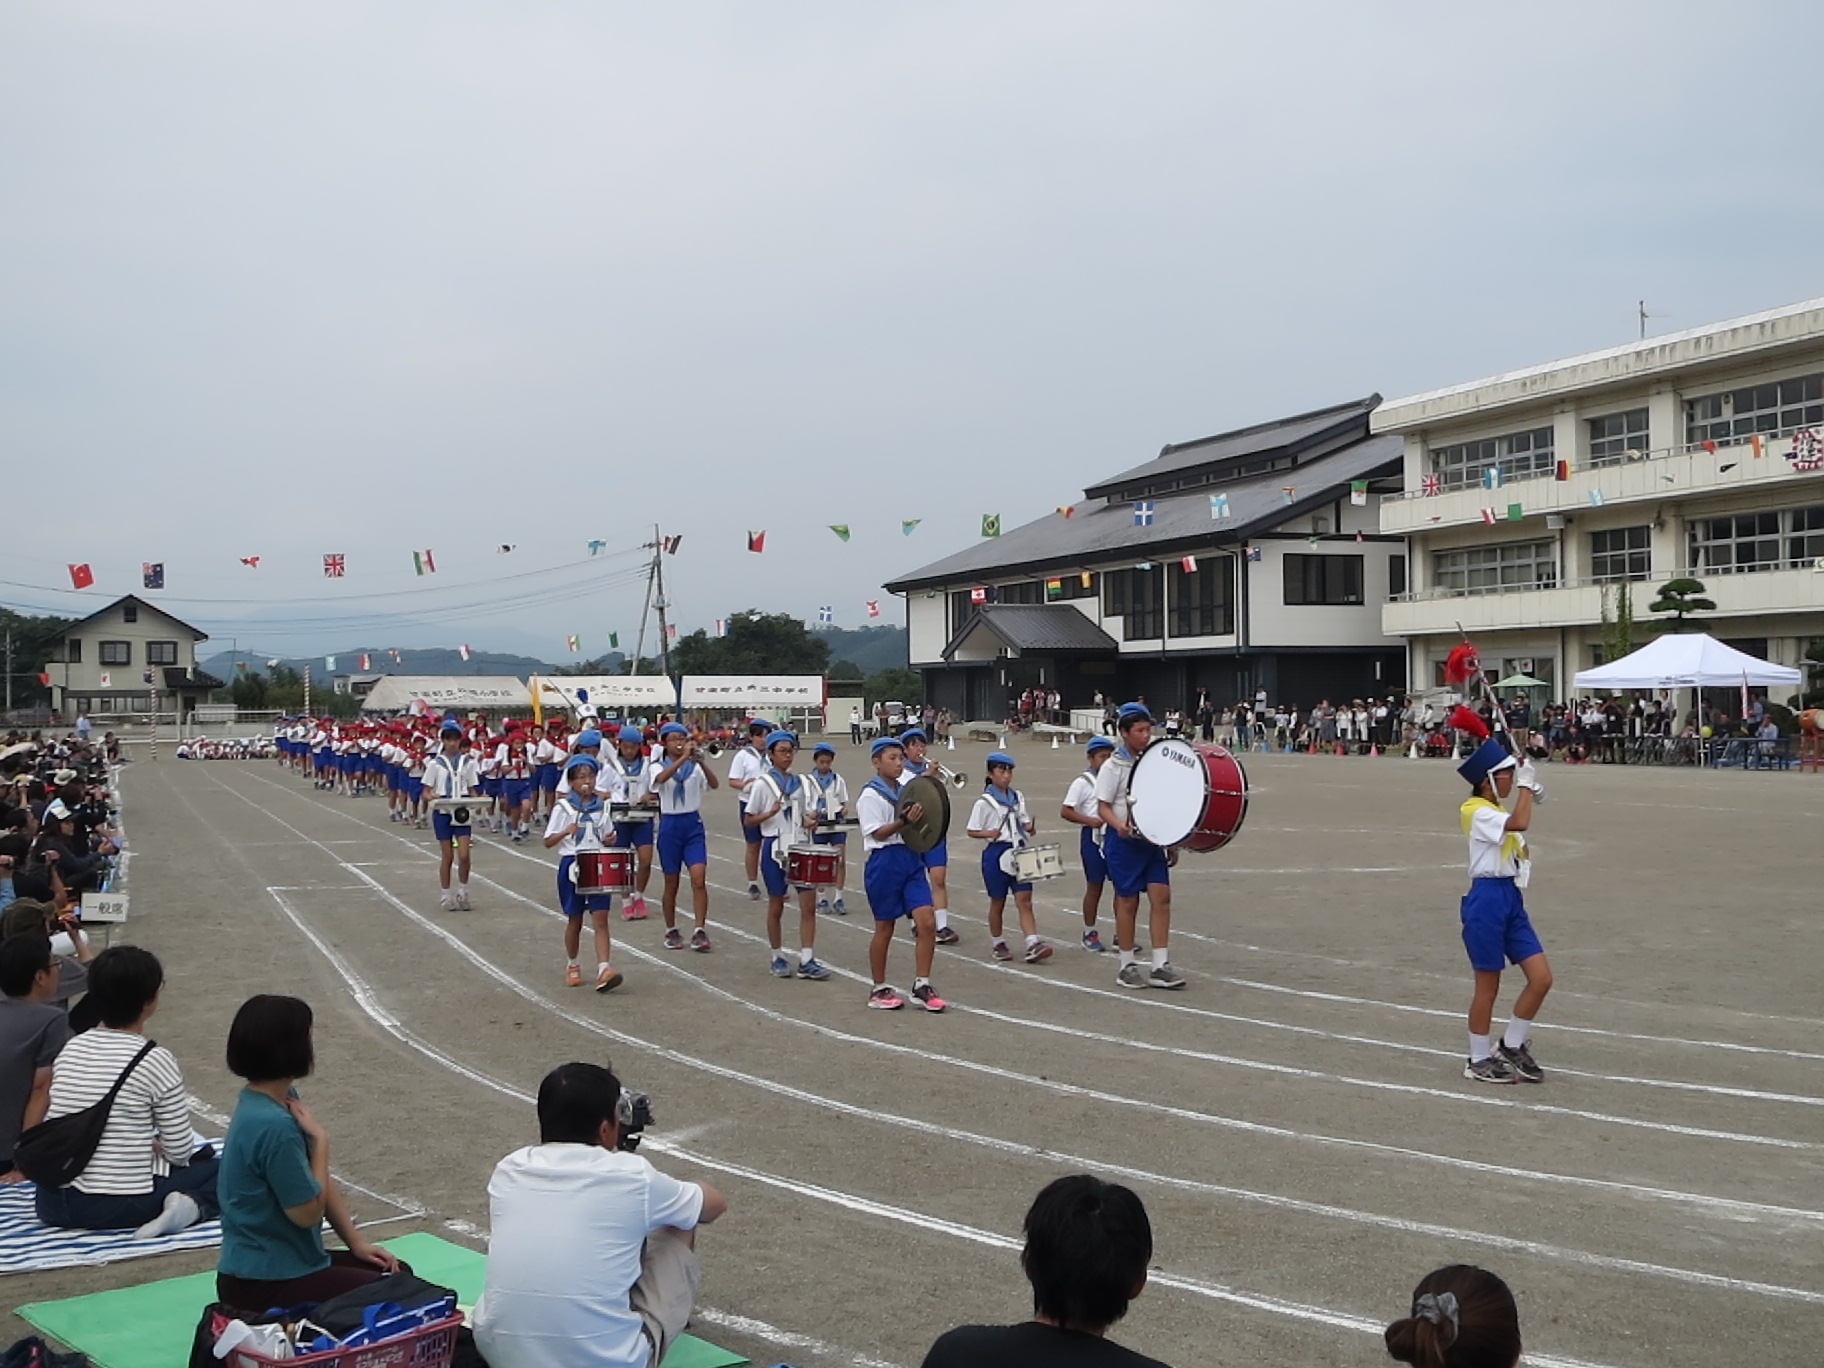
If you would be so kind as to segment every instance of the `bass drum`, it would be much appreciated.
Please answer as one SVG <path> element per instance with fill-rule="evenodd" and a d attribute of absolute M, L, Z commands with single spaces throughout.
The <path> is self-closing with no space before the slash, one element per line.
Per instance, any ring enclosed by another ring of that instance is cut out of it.
<path fill-rule="evenodd" d="M 1128 800 L 1131 823 L 1146 840 L 1161 846 L 1179 845 L 1196 852 L 1213 851 L 1227 844 L 1241 828 L 1248 807 L 1248 783 L 1239 760 L 1221 745 L 1196 744 L 1179 738 L 1164 738 L 1153 741 L 1135 761 L 1128 779 Z"/>

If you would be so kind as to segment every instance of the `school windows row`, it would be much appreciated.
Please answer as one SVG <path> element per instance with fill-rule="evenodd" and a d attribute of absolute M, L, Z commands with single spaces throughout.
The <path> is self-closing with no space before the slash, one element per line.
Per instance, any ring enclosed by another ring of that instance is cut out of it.
<path fill-rule="evenodd" d="M 1695 446 L 1707 441 L 1731 443 L 1753 435 L 1778 436 L 1800 428 L 1824 424 L 1824 373 L 1769 382 L 1689 399 L 1684 402 L 1684 445 Z M 1481 439 L 1436 447 L 1430 451 L 1431 468 L 1443 490 L 1459 489 L 1482 484 L 1489 470 L 1498 470 L 1505 481 L 1552 475 L 1560 458 L 1554 427 L 1546 425 Z M 1640 458 L 1653 449 L 1648 408 L 1638 407 L 1586 419 L 1584 466 L 1602 467 Z"/>
<path fill-rule="evenodd" d="M 133 665 L 133 642 L 122 640 L 100 640 L 97 644 L 97 662 L 102 665 L 115 666 Z M 155 666 L 179 664 L 179 646 L 176 641 L 150 640 L 145 642 L 145 664 Z M 81 664 L 84 658 L 84 644 L 81 638 L 65 638 L 63 663 Z"/>
<path fill-rule="evenodd" d="M 1810 568 L 1824 557 L 1824 504 L 1692 519 L 1687 526 L 1685 569 L 1696 575 L 1758 572 L 1789 568 Z M 1558 544 L 1552 538 L 1436 551 L 1432 554 L 1433 587 L 1439 591 L 1469 594 L 1556 587 L 1561 579 Z M 1599 582 L 1649 579 L 1653 574 L 1650 525 L 1593 531 L 1589 536 L 1589 578 Z"/>

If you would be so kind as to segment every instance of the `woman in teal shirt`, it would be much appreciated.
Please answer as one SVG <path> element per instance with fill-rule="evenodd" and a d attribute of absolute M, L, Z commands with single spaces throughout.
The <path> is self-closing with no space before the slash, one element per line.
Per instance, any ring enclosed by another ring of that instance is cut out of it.
<path fill-rule="evenodd" d="M 294 1085 L 314 1068 L 313 1013 L 302 999 L 260 994 L 242 1004 L 229 1031 L 226 1054 L 229 1070 L 248 1081 L 236 1105 L 223 1150 L 217 1185 L 223 1237 L 217 1277 L 217 1300 L 241 1310 L 263 1310 L 318 1302 L 378 1278 L 402 1266 L 394 1256 L 366 1240 L 356 1228 L 329 1169 L 327 1135 L 296 1093 Z M 348 1248 L 334 1253 L 325 1250 L 320 1228 L 325 1217 Z"/>

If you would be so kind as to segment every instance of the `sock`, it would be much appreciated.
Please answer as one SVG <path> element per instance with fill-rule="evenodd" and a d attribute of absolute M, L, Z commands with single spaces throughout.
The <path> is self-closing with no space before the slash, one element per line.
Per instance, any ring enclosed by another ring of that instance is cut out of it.
<path fill-rule="evenodd" d="M 607 969 L 611 966 L 608 961 L 600 961 L 598 964 L 598 974 L 602 971 Z"/>
<path fill-rule="evenodd" d="M 568 958 L 567 963 L 568 967 L 576 968 L 580 967 L 579 957 L 573 956 Z"/>
<path fill-rule="evenodd" d="M 1489 1057 L 1492 1053 L 1489 1035 L 1470 1033 L 1469 1038 L 1469 1047 L 1470 1059 L 1472 1063 Z"/>
<path fill-rule="evenodd" d="M 461 895 L 466 896 L 468 891 L 468 886 L 466 882 L 460 882 L 457 886 L 457 892 Z"/>
<path fill-rule="evenodd" d="M 1029 948 L 1039 943 L 1040 938 L 1036 933 L 1025 937 L 1025 942 L 1028 948 Z"/>
<path fill-rule="evenodd" d="M 1130 948 L 1119 950 L 1120 960 L 1121 966 L 1124 968 L 1130 965 L 1137 963 L 1137 957 L 1134 951 Z"/>
<path fill-rule="evenodd" d="M 1155 945 L 1151 952 L 1154 967 L 1160 967 L 1168 964 L 1168 952 L 1166 948 Z"/>
<path fill-rule="evenodd" d="M 1503 1044 L 1510 1050 L 1517 1050 L 1525 1045 L 1530 1035 L 1532 1022 L 1516 1015 L 1511 1018 L 1503 1037 Z"/>
<path fill-rule="evenodd" d="M 942 930 L 948 928 L 949 922 L 947 908 L 935 909 L 935 918 L 937 929 Z"/>
<path fill-rule="evenodd" d="M 186 1229 L 200 1218 L 200 1209 L 195 1200 L 188 1195 L 180 1192 L 173 1192 L 167 1195 L 160 1214 L 151 1221 L 136 1229 L 134 1233 L 136 1238 L 143 1239 L 156 1238 Z"/>
<path fill-rule="evenodd" d="M 803 946 L 799 952 L 800 964 L 809 964 L 814 958 L 814 951 L 812 947 L 808 946 Z"/>
<path fill-rule="evenodd" d="M 874 991 L 877 992 L 883 991 L 887 989 L 888 985 L 884 983 L 876 983 L 874 986 Z"/>
<path fill-rule="evenodd" d="M 914 981 L 914 987 L 928 987 L 930 984 L 930 979 L 927 977 L 916 977 Z"/>

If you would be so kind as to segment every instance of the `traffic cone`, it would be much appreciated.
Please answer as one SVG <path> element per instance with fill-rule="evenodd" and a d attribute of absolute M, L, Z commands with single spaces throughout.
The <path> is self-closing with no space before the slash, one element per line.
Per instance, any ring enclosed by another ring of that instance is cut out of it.
<path fill-rule="evenodd" d="M 1309 744 L 1307 754 L 1314 756 L 1317 754 L 1317 744 L 1315 740 L 1312 740 Z"/>
<path fill-rule="evenodd" d="M 1343 756 L 1347 753 L 1344 743 L 1339 740 L 1336 744 L 1334 753 L 1338 756 Z"/>
<path fill-rule="evenodd" d="M 1370 753 L 1370 757 L 1378 757 L 1381 753 L 1377 744 L 1371 744 Z"/>
<path fill-rule="evenodd" d="M 953 735 L 946 738 L 948 743 L 948 750 L 953 751 L 956 749 Z"/>
<path fill-rule="evenodd" d="M 1056 751 L 1059 747 L 1059 742 L 1057 734 L 1053 732 L 1051 739 L 1051 749 Z"/>

